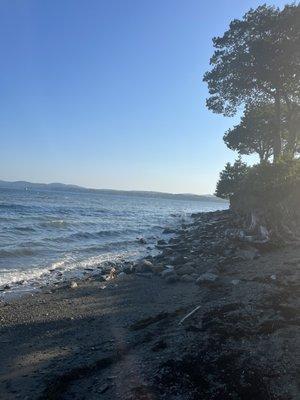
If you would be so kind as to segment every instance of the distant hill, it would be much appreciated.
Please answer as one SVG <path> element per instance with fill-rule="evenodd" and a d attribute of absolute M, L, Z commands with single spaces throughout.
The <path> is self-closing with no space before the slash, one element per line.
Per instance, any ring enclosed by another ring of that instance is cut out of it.
<path fill-rule="evenodd" d="M 33 183 L 25 181 L 16 181 L 12 182 L 0 180 L 0 188 L 26 190 L 39 190 L 62 191 L 87 192 L 96 192 L 106 194 L 126 195 L 131 196 L 151 197 L 156 198 L 154 197 L 177 199 L 193 200 L 204 201 L 222 202 L 223 203 L 227 201 L 216 197 L 212 195 L 179 194 L 166 193 L 162 192 L 148 191 L 127 191 L 123 190 L 101 189 L 93 189 L 81 187 L 76 185 L 72 185 L 59 183 L 52 183 L 48 184 L 42 183 Z"/>

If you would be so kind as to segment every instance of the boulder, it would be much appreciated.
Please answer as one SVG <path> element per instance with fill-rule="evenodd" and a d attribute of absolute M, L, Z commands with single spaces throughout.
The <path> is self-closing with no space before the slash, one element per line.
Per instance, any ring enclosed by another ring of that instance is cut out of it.
<path fill-rule="evenodd" d="M 147 260 L 144 259 L 135 266 L 135 271 L 139 273 L 144 272 L 152 272 L 153 265 L 151 261 Z"/>

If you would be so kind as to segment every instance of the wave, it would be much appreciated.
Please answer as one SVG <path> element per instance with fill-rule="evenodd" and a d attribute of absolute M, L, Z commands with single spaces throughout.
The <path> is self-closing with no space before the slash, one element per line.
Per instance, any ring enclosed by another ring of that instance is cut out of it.
<path fill-rule="evenodd" d="M 74 278 L 81 277 L 86 274 L 98 273 L 104 263 L 108 261 L 112 261 L 117 262 L 125 259 L 136 258 L 139 254 L 135 250 L 116 253 L 108 253 L 96 256 L 89 257 L 81 260 L 75 260 L 72 256 L 67 256 L 63 259 L 52 263 L 49 267 L 39 266 L 23 270 L 17 269 L 0 269 L 0 287 L 9 284 L 15 290 L 25 291 L 27 287 L 32 289 L 59 282 L 64 282 Z"/>
<path fill-rule="evenodd" d="M 51 220 L 43 222 L 39 224 L 39 227 L 46 228 L 52 227 L 55 228 L 64 228 L 70 225 L 68 222 L 62 219 L 54 219 L 56 220 Z"/>
<path fill-rule="evenodd" d="M 70 235 L 69 238 L 77 240 L 80 239 L 93 239 L 113 237 L 118 237 L 122 235 L 138 233 L 138 231 L 133 229 L 121 229 L 119 230 L 102 230 L 94 232 L 77 232 Z"/>
<path fill-rule="evenodd" d="M 0 258 L 21 257 L 24 256 L 32 256 L 36 254 L 36 251 L 31 248 L 15 248 L 17 249 L 8 250 L 0 249 Z"/>

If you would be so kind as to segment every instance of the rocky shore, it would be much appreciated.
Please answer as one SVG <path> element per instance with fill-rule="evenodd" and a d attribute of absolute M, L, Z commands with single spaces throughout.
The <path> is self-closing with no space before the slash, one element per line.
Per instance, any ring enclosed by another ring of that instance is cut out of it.
<path fill-rule="evenodd" d="M 0 397 L 4 399 L 122 399 L 126 400 L 151 399 L 210 399 L 214 400 L 237 399 L 298 399 L 300 395 L 300 329 L 299 307 L 300 247 L 295 245 L 279 249 L 270 249 L 240 228 L 229 211 L 195 214 L 192 221 L 177 229 L 170 240 L 158 240 L 157 247 L 160 252 L 157 256 L 149 256 L 137 262 L 124 262 L 119 265 L 108 264 L 96 275 L 45 290 L 33 296 L 28 296 L 9 302 L 2 301 L 0 315 Z"/>

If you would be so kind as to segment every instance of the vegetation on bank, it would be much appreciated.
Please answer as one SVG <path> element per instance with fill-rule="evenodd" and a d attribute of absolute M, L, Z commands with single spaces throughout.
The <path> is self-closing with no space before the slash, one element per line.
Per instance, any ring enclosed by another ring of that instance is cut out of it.
<path fill-rule="evenodd" d="M 279 201 L 300 185 L 300 162 L 298 158 L 300 153 L 300 3 L 287 4 L 283 9 L 263 5 L 246 13 L 241 20 L 233 20 L 224 35 L 213 39 L 215 51 L 210 61 L 212 68 L 203 76 L 208 85 L 210 96 L 207 100 L 207 107 L 214 112 L 228 116 L 243 112 L 240 123 L 225 133 L 224 140 L 228 148 L 238 152 L 239 157 L 234 164 L 228 163 L 220 175 L 216 190 L 216 196 L 223 198 L 235 199 L 241 196 L 248 197 L 250 203 L 256 204 L 263 201 Z M 242 155 L 258 154 L 259 164 L 249 167 L 241 160 Z"/>

